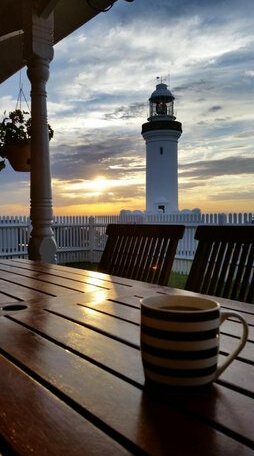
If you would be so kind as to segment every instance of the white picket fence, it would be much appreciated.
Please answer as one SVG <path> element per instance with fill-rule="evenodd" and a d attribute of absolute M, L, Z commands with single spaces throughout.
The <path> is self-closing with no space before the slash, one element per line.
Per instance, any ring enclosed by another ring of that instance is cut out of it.
<path fill-rule="evenodd" d="M 250 224 L 254 223 L 254 213 L 238 213 L 232 214 L 216 213 L 212 214 L 184 213 L 171 214 L 173 215 L 145 215 L 141 214 L 124 216 L 100 216 L 96 217 L 80 216 L 67 216 L 55 217 L 53 227 L 58 248 L 57 255 L 59 264 L 85 261 L 95 263 L 99 262 L 106 240 L 106 226 L 110 223 L 120 223 L 185 224 L 185 231 L 183 239 L 179 241 L 174 264 L 173 270 L 180 273 L 188 273 L 196 248 L 196 242 L 194 238 L 196 227 L 200 224 Z M 0 258 L 23 258 L 27 257 L 27 249 L 31 227 L 29 217 L 12 217 L 2 216 L 0 219 Z"/>

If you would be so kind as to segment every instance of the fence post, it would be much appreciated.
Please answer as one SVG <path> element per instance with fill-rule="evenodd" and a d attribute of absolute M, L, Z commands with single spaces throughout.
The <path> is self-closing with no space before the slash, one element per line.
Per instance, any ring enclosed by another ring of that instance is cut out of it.
<path fill-rule="evenodd" d="M 90 218 L 89 216 L 89 222 L 88 220 L 89 228 L 88 236 L 89 240 L 89 253 L 88 258 L 89 256 L 89 262 L 93 263 L 94 262 L 94 258 L 95 240 L 95 218 L 91 216 Z"/>
<path fill-rule="evenodd" d="M 226 225 L 227 223 L 227 217 L 225 213 L 219 213 L 218 216 L 218 224 L 221 225 Z"/>

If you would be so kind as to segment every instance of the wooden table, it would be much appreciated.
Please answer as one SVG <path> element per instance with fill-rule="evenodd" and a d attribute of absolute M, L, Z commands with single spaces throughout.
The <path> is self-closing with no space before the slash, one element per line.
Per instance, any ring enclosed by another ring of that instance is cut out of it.
<path fill-rule="evenodd" d="M 144 390 L 144 378 L 139 347 L 140 297 L 158 293 L 191 293 L 110 276 L 94 272 L 55 265 L 50 265 L 23 260 L 0 260 L 0 433 L 2 437 L 0 451 L 3 455 L 51 455 L 72 456 L 144 454 L 158 455 L 189 456 L 229 456 L 254 455 L 254 305 L 219 299 L 223 307 L 241 311 L 250 324 L 249 341 L 239 356 L 208 391 L 189 395 L 169 395 L 163 399 Z M 236 343 L 240 333 L 240 324 L 232 319 L 223 324 L 221 332 L 221 356 L 225 356 Z"/>

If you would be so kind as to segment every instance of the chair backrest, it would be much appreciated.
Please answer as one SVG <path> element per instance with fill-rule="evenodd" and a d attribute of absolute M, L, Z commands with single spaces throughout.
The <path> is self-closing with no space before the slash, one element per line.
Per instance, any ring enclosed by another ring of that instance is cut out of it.
<path fill-rule="evenodd" d="M 254 302 L 254 225 L 244 226 L 239 225 L 235 226 L 198 226 L 194 237 L 199 241 L 189 275 L 186 282 L 185 289 L 192 291 L 238 300 L 245 302 Z"/>
<path fill-rule="evenodd" d="M 108 224 L 106 232 L 108 237 L 104 251 L 99 265 L 98 270 L 109 274 L 162 285 L 167 285 L 177 246 L 178 240 L 182 238 L 184 231 L 184 225 L 169 225 L 125 224 Z"/>

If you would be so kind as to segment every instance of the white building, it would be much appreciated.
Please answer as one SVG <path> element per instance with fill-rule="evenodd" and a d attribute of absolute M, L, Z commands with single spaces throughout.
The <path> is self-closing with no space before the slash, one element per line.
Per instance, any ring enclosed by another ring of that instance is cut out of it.
<path fill-rule="evenodd" d="M 178 139 L 181 135 L 182 131 L 182 124 L 175 120 L 174 111 L 174 97 L 168 88 L 166 84 L 162 82 L 156 85 L 156 89 L 152 94 L 149 100 L 149 108 L 150 112 L 148 121 L 142 125 L 142 135 L 146 143 L 146 212 L 154 214 L 161 212 L 166 214 L 178 211 Z"/>

